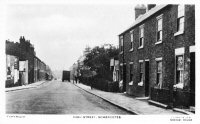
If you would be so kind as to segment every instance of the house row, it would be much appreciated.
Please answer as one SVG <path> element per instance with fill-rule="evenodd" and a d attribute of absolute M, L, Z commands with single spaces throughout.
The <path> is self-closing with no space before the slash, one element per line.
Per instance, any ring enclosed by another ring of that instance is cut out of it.
<path fill-rule="evenodd" d="M 142 5 L 137 5 L 135 8 L 135 20 L 133 24 L 127 29 L 122 32 L 119 36 L 119 47 L 120 51 L 119 56 L 119 81 L 122 85 L 122 92 L 126 92 L 127 94 L 139 97 L 145 97 L 149 98 L 149 102 L 156 103 L 160 103 L 165 105 L 169 107 L 186 108 L 190 108 L 195 106 L 195 5 L 158 5 L 150 4 L 146 6 Z"/>
<path fill-rule="evenodd" d="M 25 85 L 39 81 L 48 79 L 52 79 L 52 73 L 50 67 L 47 65 L 37 57 L 35 51 L 34 52 L 34 47 L 30 42 L 30 41 L 25 39 L 24 37 L 20 37 L 19 42 L 14 42 L 7 40 L 6 41 L 6 77 L 7 75 L 6 82 L 6 87 L 10 87 L 14 86 Z"/>

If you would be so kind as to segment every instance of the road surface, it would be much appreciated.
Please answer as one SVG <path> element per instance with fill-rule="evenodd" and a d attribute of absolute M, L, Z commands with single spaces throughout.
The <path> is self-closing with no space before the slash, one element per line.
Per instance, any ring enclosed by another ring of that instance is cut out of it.
<path fill-rule="evenodd" d="M 100 98 L 95 96 L 80 89 L 74 85 L 68 82 L 52 81 L 49 82 L 45 83 L 37 88 L 20 90 L 16 91 L 6 92 L 6 113 L 9 114 L 118 114 L 123 115 L 127 114 L 131 114 L 105 101 Z"/>

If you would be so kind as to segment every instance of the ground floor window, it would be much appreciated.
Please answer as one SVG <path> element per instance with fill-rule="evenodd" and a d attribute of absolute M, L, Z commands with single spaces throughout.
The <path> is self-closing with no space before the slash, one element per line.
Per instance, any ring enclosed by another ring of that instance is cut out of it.
<path fill-rule="evenodd" d="M 143 82 L 144 75 L 143 70 L 143 62 L 138 63 L 140 64 L 140 82 Z"/>
<path fill-rule="evenodd" d="M 140 77 L 139 81 L 138 86 L 143 86 L 144 74 L 144 69 L 143 65 L 144 67 L 143 62 L 144 61 L 140 61 L 139 64 L 140 69 L 140 73 L 139 77 L 140 75 L 139 79 Z"/>
<path fill-rule="evenodd" d="M 133 64 L 131 62 L 130 67 L 130 82 L 133 81 Z"/>
<path fill-rule="evenodd" d="M 123 66 L 120 66 L 120 80 L 123 80 Z"/>
<path fill-rule="evenodd" d="M 119 81 L 119 70 L 116 70 L 116 81 Z"/>
<path fill-rule="evenodd" d="M 184 85 L 184 56 L 182 55 L 177 55 L 176 58 L 176 73 L 175 71 L 176 75 L 176 81 L 174 87 L 174 88 L 183 89 Z"/>
<path fill-rule="evenodd" d="M 180 84 L 179 83 L 183 84 L 184 80 L 183 75 L 184 77 L 184 62 L 183 55 L 178 55 L 180 56 L 176 56 L 176 84 Z"/>
<path fill-rule="evenodd" d="M 157 78 L 156 83 L 159 88 L 162 88 L 162 61 L 157 61 Z"/>

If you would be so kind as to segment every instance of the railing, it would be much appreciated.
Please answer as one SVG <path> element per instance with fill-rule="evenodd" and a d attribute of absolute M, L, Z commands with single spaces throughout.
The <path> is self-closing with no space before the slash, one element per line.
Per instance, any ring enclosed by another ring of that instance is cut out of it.
<path fill-rule="evenodd" d="M 161 89 L 152 87 L 151 90 L 151 100 L 152 100 L 165 104 L 169 104 L 170 100 L 170 90 L 168 89 Z"/>
<path fill-rule="evenodd" d="M 195 106 L 195 93 L 187 91 L 179 90 L 174 90 L 173 93 L 173 100 L 174 104 L 173 105 L 174 107 L 183 108 L 188 108 L 190 106 Z"/>
<path fill-rule="evenodd" d="M 195 94 L 196 93 L 187 91 L 179 90 L 173 90 L 173 107 L 182 108 L 189 108 L 189 106 L 195 106 Z M 153 88 L 152 86 L 151 91 L 151 100 L 152 100 L 168 105 L 170 104 L 170 91 L 169 89 L 165 89 Z"/>

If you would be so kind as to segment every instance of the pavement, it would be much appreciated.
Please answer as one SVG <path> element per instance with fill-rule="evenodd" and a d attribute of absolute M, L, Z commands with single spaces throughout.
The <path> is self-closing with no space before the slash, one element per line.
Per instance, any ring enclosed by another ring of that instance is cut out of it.
<path fill-rule="evenodd" d="M 187 113 L 176 111 L 171 110 L 173 109 L 167 109 L 159 107 L 149 104 L 147 99 L 137 99 L 133 97 L 127 95 L 123 93 L 119 93 L 107 92 L 95 89 L 91 89 L 91 87 L 80 83 L 76 84 L 75 85 L 83 90 L 99 97 L 103 99 L 108 102 L 128 111 L 138 115 L 173 115 L 186 115 Z"/>
<path fill-rule="evenodd" d="M 107 92 L 95 89 L 91 89 L 91 87 L 80 83 L 76 84 L 74 84 L 74 85 L 87 92 L 101 98 L 110 103 L 114 105 L 131 113 L 139 115 L 160 115 L 182 115 L 191 114 L 183 111 L 162 108 L 148 103 L 148 99 L 139 98 L 135 98 L 127 95 L 124 93 L 119 93 Z M 27 85 L 20 86 L 16 87 L 6 88 L 6 92 L 21 90 L 33 88 L 36 88 L 45 83 L 47 81 L 41 81 Z"/>
<path fill-rule="evenodd" d="M 33 88 L 36 88 L 46 82 L 44 79 L 43 81 L 39 81 L 31 84 L 19 86 L 13 87 L 5 88 L 5 91 L 8 92 L 12 91 L 21 90 Z"/>

